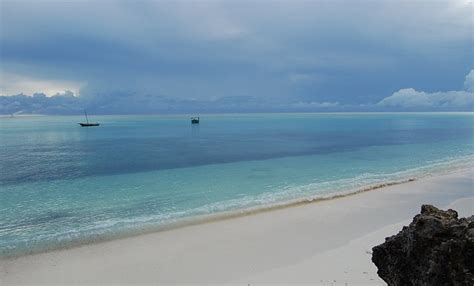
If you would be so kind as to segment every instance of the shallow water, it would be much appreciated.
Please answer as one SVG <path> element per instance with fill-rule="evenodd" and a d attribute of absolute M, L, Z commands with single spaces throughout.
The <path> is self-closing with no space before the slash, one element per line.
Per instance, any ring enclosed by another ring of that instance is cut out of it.
<path fill-rule="evenodd" d="M 4 255 L 34 251 L 128 233 L 171 223 L 177 220 L 200 215 L 254 208 L 304 199 L 333 196 L 389 182 L 395 182 L 474 166 L 474 145 L 473 114 L 467 113 L 438 114 L 434 113 L 406 114 L 282 114 L 214 115 L 201 116 L 200 125 L 191 125 L 189 116 L 96 116 L 91 119 L 101 122 L 101 127 L 82 128 L 77 125 L 81 116 L 0 118 L 0 252 Z"/>

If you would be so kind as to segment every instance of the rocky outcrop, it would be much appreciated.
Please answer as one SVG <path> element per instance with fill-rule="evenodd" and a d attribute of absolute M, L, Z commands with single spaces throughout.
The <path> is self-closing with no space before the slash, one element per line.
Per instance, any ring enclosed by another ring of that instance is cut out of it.
<path fill-rule="evenodd" d="M 406 226 L 396 235 L 387 238 L 384 243 L 373 248 L 372 260 L 378 268 L 378 275 L 389 285 L 474 285 L 474 216 L 467 218 L 458 218 L 457 212 L 451 209 L 444 211 L 430 205 L 422 205 L 421 214 L 416 215 L 408 227 Z"/>

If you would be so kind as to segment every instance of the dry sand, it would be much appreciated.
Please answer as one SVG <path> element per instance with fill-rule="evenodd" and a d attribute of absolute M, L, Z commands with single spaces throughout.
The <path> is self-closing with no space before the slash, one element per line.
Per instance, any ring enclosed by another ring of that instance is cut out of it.
<path fill-rule="evenodd" d="M 346 197 L 233 218 L 116 240 L 0 261 L 0 285 L 35 284 L 177 284 L 202 284 L 209 285 L 224 284 L 243 285 L 282 284 L 341 285 L 386 285 L 376 274 L 376 268 L 371 262 L 371 248 L 383 242 L 385 237 L 395 234 L 419 212 L 421 204 L 429 203 L 442 208 L 451 207 L 459 211 L 461 216 L 474 215 L 474 191 L 473 182 L 474 170 L 436 177 L 383 188 Z"/>

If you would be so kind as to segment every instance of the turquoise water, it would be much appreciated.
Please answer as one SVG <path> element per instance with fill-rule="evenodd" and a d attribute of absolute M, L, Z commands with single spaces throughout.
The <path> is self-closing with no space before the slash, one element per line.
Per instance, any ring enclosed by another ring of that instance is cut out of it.
<path fill-rule="evenodd" d="M 188 116 L 96 116 L 91 119 L 101 122 L 101 127 L 82 128 L 77 125 L 83 118 L 74 116 L 0 118 L 0 253 L 5 256 L 64 246 L 150 230 L 189 218 L 226 212 L 261 208 L 303 200 L 308 200 L 348 193 L 386 183 L 397 182 L 474 166 L 474 146 L 473 113 L 433 114 L 282 114 L 214 115 L 201 116 L 200 125 L 191 125 Z"/>

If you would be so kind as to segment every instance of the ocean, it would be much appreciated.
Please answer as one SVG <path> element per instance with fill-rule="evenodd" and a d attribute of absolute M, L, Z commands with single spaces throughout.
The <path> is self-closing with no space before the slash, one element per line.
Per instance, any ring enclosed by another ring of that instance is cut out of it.
<path fill-rule="evenodd" d="M 200 124 L 192 126 L 188 115 L 138 116 L 92 116 L 91 121 L 100 121 L 101 127 L 82 128 L 77 123 L 85 120 L 80 116 L 48 116 L 0 118 L 0 256 L 7 256 L 24 254 L 157 230 L 199 220 L 242 213 L 353 193 L 382 186 L 474 167 L 474 115 L 469 113 L 317 113 L 313 114 L 248 114 L 202 115 Z"/>

